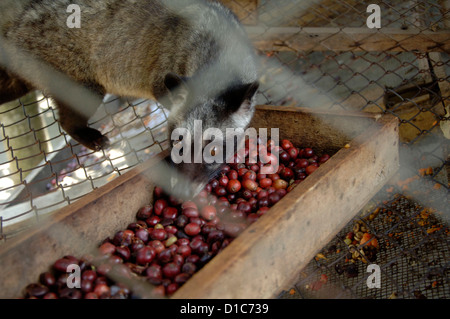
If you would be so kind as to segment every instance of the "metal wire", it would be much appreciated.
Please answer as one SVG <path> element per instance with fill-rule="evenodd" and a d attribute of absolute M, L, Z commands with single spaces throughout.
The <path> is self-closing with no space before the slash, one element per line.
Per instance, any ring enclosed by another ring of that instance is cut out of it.
<path fill-rule="evenodd" d="M 438 299 L 443 298 L 448 299 L 450 295 L 448 273 L 450 269 L 449 232 L 448 224 L 431 209 L 422 206 L 416 202 L 401 195 L 395 195 L 391 200 L 377 203 L 374 208 L 368 209 L 348 224 L 317 256 L 300 274 L 300 279 L 295 285 L 295 293 L 302 298 L 364 298 L 389 299 L 403 298 L 407 299 L 422 298 Z M 358 260 L 352 259 L 352 248 L 343 241 L 349 233 L 354 231 L 355 223 L 362 223 L 367 227 L 369 232 L 375 236 L 380 244 L 375 258 L 371 260 Z M 381 284 L 379 288 L 370 288 L 367 284 L 367 266 L 372 263 L 377 264 L 381 270 Z M 326 281 L 319 287 L 316 283 L 325 275 Z M 287 299 L 293 297 L 286 291 L 281 297 Z M 352 266 L 352 272 L 347 271 Z"/>

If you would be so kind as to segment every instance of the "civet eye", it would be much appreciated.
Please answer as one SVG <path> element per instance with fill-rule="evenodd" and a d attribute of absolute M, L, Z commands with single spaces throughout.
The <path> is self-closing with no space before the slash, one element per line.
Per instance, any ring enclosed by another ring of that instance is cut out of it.
<path fill-rule="evenodd" d="M 211 151 L 211 153 L 210 151 L 211 156 L 215 156 L 216 154 L 216 150 L 217 152 L 216 147 L 214 147 Z"/>

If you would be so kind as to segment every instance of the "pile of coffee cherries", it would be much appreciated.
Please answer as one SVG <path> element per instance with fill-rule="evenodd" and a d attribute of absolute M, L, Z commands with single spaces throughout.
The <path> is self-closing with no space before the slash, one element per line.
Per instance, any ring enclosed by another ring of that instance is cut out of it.
<path fill-rule="evenodd" d="M 159 187 L 154 188 L 154 202 L 140 208 L 136 215 L 136 221 L 128 225 L 126 229 L 118 232 L 111 238 L 105 239 L 99 248 L 99 257 L 84 257 L 79 260 L 69 255 L 55 262 L 52 271 L 40 275 L 40 283 L 29 285 L 25 290 L 25 298 L 129 298 L 133 296 L 130 288 L 108 279 L 109 271 L 119 266 L 119 273 L 127 278 L 136 276 L 145 280 L 154 285 L 154 294 L 161 297 L 170 296 L 210 260 L 227 246 L 252 223 L 256 221 L 296 186 L 331 157 L 326 154 L 320 156 L 316 155 L 312 148 L 297 148 L 288 140 L 282 140 L 279 146 L 269 139 L 266 145 L 257 140 L 247 140 L 243 150 L 235 154 L 234 162 L 226 165 L 218 175 L 208 183 L 203 191 L 190 201 L 181 202 L 166 193 Z M 68 275 L 65 270 L 70 263 L 79 265 L 81 270 L 81 288 L 68 288 L 66 283 Z M 262 167 L 271 168 L 270 174 L 263 174 Z M 264 161 L 253 160 L 264 156 Z"/>
<path fill-rule="evenodd" d="M 101 298 L 116 299 L 127 299 L 132 297 L 132 292 L 124 284 L 116 283 L 108 277 L 108 272 L 112 269 L 113 263 L 118 261 L 108 257 L 108 263 L 104 263 L 97 267 L 93 265 L 94 259 L 92 256 L 84 256 L 79 259 L 69 255 L 55 261 L 51 270 L 40 274 L 38 282 L 30 284 L 25 288 L 24 293 L 26 299 L 97 299 Z M 77 285 L 75 277 L 75 273 L 68 272 L 69 266 L 78 266 L 80 277 Z M 98 259 L 106 260 L 105 256 L 99 256 Z M 76 285 L 80 286 L 77 289 Z"/>

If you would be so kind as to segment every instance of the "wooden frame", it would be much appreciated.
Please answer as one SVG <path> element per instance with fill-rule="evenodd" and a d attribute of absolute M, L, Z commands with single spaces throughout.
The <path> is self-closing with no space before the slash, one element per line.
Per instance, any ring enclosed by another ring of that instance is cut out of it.
<path fill-rule="evenodd" d="M 284 51 L 288 50 L 299 51 L 395 51 L 446 52 L 450 51 L 450 31 L 446 30 L 440 31 L 423 31 L 419 29 L 412 29 L 404 30 L 392 28 L 371 29 L 367 28 L 345 28 L 323 27 L 306 27 L 302 28 L 294 27 L 272 27 L 268 28 L 256 26 L 248 26 L 247 31 L 256 48 L 263 51 Z"/>
<path fill-rule="evenodd" d="M 369 200 L 389 179 L 398 169 L 398 125 L 396 117 L 349 113 L 316 111 L 300 108 L 282 108 L 270 106 L 259 106 L 252 122 L 253 127 L 280 128 L 280 138 L 288 138 L 300 146 L 313 146 L 317 152 L 335 153 L 328 162 L 323 165 L 277 204 L 264 216 L 248 228 L 224 250 L 180 288 L 172 298 L 272 298 L 291 281 L 298 272 Z M 26 285 L 37 280 L 40 273 L 47 270 L 55 260 L 65 255 L 81 256 L 94 251 L 101 241 L 134 221 L 137 210 L 152 200 L 153 183 L 147 176 L 158 173 L 151 169 L 161 158 L 157 157 L 146 162 L 87 195 L 71 205 L 60 210 L 21 236 L 13 239 L 0 247 L 0 280 L 2 287 L 0 298 L 18 297 Z"/>
<path fill-rule="evenodd" d="M 356 135 L 350 143 L 350 149 L 342 148 L 324 165 L 296 188 L 271 209 L 261 220 L 251 226 L 192 278 L 175 294 L 173 298 L 272 298 L 277 296 L 284 287 L 295 281 L 295 277 L 317 252 L 333 238 L 375 194 L 398 169 L 397 120 L 390 116 L 380 118 L 378 123 L 366 130 L 362 128 L 378 117 L 362 116 L 357 113 L 348 114 L 313 112 L 296 108 L 286 108 L 286 117 L 277 117 L 280 108 L 265 106 L 260 108 L 254 119 L 255 126 L 268 127 L 283 127 L 287 120 L 294 125 L 281 132 L 281 138 L 285 137 L 300 145 L 314 145 L 316 149 L 323 151 L 332 151 L 343 146 L 349 136 Z M 350 127 L 346 134 L 340 133 L 338 128 Z M 362 129 L 365 133 L 357 134 Z"/>

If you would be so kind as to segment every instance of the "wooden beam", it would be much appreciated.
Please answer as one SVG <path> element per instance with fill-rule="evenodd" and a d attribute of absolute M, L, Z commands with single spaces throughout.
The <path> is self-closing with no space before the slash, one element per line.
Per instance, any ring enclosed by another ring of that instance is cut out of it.
<path fill-rule="evenodd" d="M 336 154 L 320 169 L 299 185 L 257 222 L 251 225 L 223 251 L 215 257 L 197 274 L 175 293 L 174 299 L 244 299 L 252 299 L 275 298 L 280 292 L 279 290 L 291 283 L 317 252 L 317 247 L 323 247 L 339 232 L 398 169 L 397 120 L 391 116 L 386 116 L 350 143 L 351 147 L 340 151 Z M 273 113 L 261 115 L 264 123 L 270 124 L 275 117 Z M 294 138 L 298 133 L 298 127 L 291 125 Z M 293 120 L 295 112 L 288 117 Z"/>
<path fill-rule="evenodd" d="M 382 28 L 378 30 L 365 28 L 350 28 L 316 27 L 301 28 L 295 27 L 273 27 L 247 26 L 247 32 L 257 48 L 263 51 L 287 51 L 291 50 L 296 51 L 409 51 L 432 52 L 450 52 L 450 30 L 432 31 L 422 31 L 419 29 L 413 29 L 403 30 L 395 28 Z"/>

